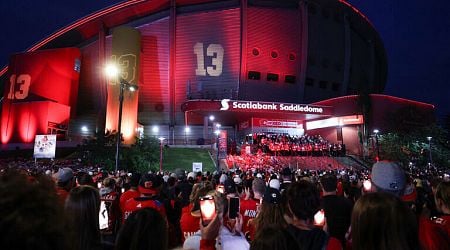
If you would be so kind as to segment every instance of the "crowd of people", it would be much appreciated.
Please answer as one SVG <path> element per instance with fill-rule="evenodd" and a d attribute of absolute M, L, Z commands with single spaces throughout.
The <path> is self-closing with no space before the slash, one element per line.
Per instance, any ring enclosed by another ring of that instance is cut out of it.
<path fill-rule="evenodd" d="M 345 145 L 343 144 L 332 143 L 326 140 L 320 135 L 310 135 L 306 134 L 301 136 L 294 136 L 287 134 L 265 133 L 256 133 L 251 136 L 250 142 L 251 152 L 256 154 L 261 153 L 270 155 L 293 156 L 340 156 L 345 155 Z"/>
<path fill-rule="evenodd" d="M 260 170 L 279 171 L 286 166 L 296 170 L 297 169 L 324 170 L 330 170 L 339 169 L 345 167 L 341 162 L 332 157 L 322 156 L 313 157 L 309 156 L 284 156 L 280 157 L 264 154 L 242 154 L 240 155 L 227 155 L 226 162 L 229 169 L 238 168 L 242 170 L 253 170 L 251 171 Z"/>
<path fill-rule="evenodd" d="M 374 164 L 371 170 L 336 167 L 325 169 L 279 168 L 235 169 L 224 172 L 187 172 L 181 169 L 170 172 L 129 173 L 125 171 L 109 172 L 92 166 L 80 168 L 76 162 L 67 162 L 68 166 L 53 165 L 36 167 L 11 165 L 0 167 L 0 249 L 200 249 L 204 250 L 221 249 L 281 249 L 450 249 L 450 183 L 448 176 L 430 169 L 404 169 L 392 162 L 381 161 Z"/>

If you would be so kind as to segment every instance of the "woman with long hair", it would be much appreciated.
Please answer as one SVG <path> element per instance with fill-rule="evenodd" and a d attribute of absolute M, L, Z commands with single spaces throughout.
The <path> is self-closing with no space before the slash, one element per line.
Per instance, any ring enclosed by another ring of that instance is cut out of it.
<path fill-rule="evenodd" d="M 283 211 L 281 201 L 281 195 L 277 189 L 272 188 L 268 188 L 265 193 L 262 203 L 259 208 L 258 216 L 249 223 L 254 226 L 255 232 L 255 239 L 257 239 L 264 228 L 271 226 L 275 226 L 281 228 L 285 228 L 287 225 L 283 215 Z"/>
<path fill-rule="evenodd" d="M 387 193 L 375 192 L 362 196 L 356 203 L 353 209 L 351 224 L 352 246 L 352 250 L 386 250 L 390 249 L 403 250 L 412 250 L 420 249 L 418 238 L 418 227 L 415 215 L 400 199 L 391 194 Z"/>
<path fill-rule="evenodd" d="M 74 241 L 74 249 L 86 250 L 93 249 L 102 249 L 99 223 L 100 197 L 98 191 L 94 187 L 86 185 L 82 185 L 72 189 L 65 203 L 65 210 L 67 218 L 69 230 L 73 237 Z"/>

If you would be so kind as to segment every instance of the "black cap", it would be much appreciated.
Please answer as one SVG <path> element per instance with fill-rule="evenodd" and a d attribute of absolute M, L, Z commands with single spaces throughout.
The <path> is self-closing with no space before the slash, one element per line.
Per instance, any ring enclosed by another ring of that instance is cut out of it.
<path fill-rule="evenodd" d="M 276 189 L 272 188 L 267 188 L 264 194 L 263 201 L 263 202 L 267 203 L 276 204 L 280 204 L 281 200 L 281 196 L 280 192 Z"/>
<path fill-rule="evenodd" d="M 225 193 L 227 194 L 236 193 L 236 185 L 232 179 L 228 178 L 224 183 Z"/>

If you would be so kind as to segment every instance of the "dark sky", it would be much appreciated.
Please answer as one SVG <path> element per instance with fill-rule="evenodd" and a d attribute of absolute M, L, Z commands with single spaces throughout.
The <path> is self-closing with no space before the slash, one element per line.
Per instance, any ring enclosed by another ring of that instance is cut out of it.
<path fill-rule="evenodd" d="M 426 102 L 436 105 L 439 117 L 450 113 L 450 18 L 449 14 L 450 0 L 421 1 L 417 0 L 348 0 L 370 19 L 380 34 L 386 48 L 388 60 L 388 80 L 385 93 L 391 95 Z M 64 27 L 82 17 L 120 1 L 106 0 L 87 0 L 69 1 L 47 0 L 0 0 L 0 22 L 2 26 L 0 38 L 0 65 L 6 65 L 10 54 L 23 51 L 60 28 Z"/>

